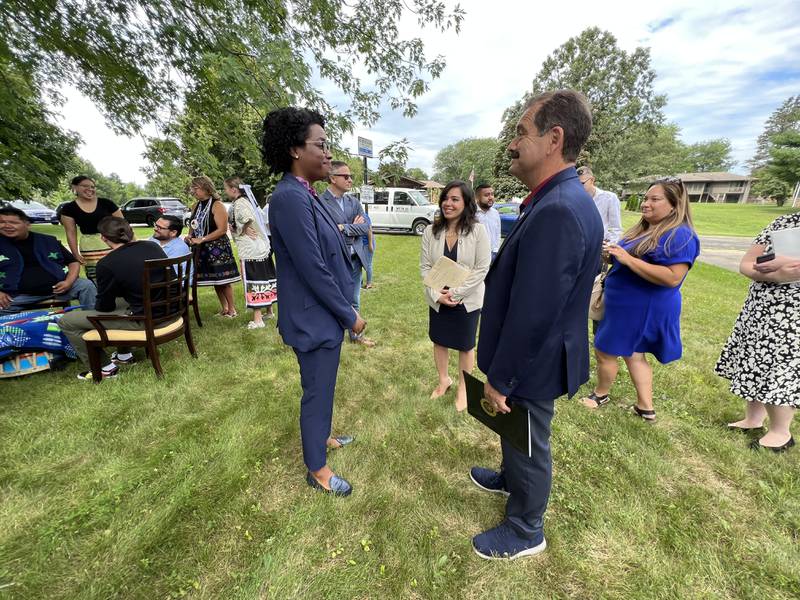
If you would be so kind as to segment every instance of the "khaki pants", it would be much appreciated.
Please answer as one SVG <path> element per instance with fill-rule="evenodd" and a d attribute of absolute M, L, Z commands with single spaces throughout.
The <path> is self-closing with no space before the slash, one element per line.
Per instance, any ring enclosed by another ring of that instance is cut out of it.
<path fill-rule="evenodd" d="M 88 350 L 86 344 L 82 338 L 83 334 L 95 329 L 87 317 L 92 316 L 105 316 L 114 314 L 125 315 L 130 308 L 123 298 L 117 298 L 115 310 L 110 312 L 103 312 L 91 310 L 75 310 L 67 313 L 59 320 L 59 326 L 74 348 L 79 358 L 85 365 L 89 367 Z M 117 329 L 135 331 L 144 329 L 144 321 L 121 321 L 106 321 L 102 324 L 108 329 Z M 101 366 L 108 365 L 109 360 L 105 353 L 101 353 Z M 118 352 L 123 353 L 130 352 L 129 348 L 118 347 Z"/>

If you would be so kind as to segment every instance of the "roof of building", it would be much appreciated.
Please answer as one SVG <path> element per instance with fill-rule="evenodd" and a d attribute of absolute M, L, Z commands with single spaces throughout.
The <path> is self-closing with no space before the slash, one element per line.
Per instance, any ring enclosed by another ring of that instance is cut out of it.
<path fill-rule="evenodd" d="M 672 176 L 681 179 L 684 183 L 705 182 L 749 181 L 752 181 L 756 178 L 749 176 L 744 176 L 726 172 L 702 172 L 698 173 L 680 173 Z M 664 177 L 663 175 L 653 175 L 635 179 L 624 183 L 628 184 L 639 183 L 648 183 Z"/>

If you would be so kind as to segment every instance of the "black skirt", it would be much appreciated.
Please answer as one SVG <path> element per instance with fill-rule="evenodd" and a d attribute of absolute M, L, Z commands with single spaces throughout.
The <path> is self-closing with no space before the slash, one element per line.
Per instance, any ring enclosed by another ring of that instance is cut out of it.
<path fill-rule="evenodd" d="M 480 309 L 467 313 L 465 306 L 461 304 L 455 307 L 440 305 L 438 312 L 429 307 L 429 337 L 433 343 L 451 349 L 462 351 L 468 351 L 473 349 L 475 345 L 478 324 L 480 313 Z"/>

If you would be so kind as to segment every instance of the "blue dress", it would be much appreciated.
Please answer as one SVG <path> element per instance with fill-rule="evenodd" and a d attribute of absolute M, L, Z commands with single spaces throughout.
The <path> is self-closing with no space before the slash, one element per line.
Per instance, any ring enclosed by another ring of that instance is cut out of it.
<path fill-rule="evenodd" d="M 649 282 L 637 275 L 627 267 L 615 261 L 605 281 L 605 315 L 596 332 L 595 347 L 604 353 L 615 356 L 630 356 L 634 353 L 652 353 L 660 363 L 667 363 L 680 358 L 682 353 L 680 330 L 681 296 L 680 285 L 674 288 L 657 285 Z M 686 263 L 691 267 L 699 253 L 699 238 L 686 224 L 675 229 L 670 241 L 671 231 L 664 234 L 659 241 L 657 248 L 642 257 L 648 263 L 665 266 Z M 629 251 L 635 244 L 635 240 L 620 240 L 619 245 Z"/>

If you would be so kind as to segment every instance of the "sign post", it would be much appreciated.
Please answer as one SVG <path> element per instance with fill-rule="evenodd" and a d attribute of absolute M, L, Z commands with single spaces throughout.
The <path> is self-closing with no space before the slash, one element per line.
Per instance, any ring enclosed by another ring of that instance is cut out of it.
<path fill-rule="evenodd" d="M 359 136 L 357 139 L 358 147 L 358 155 L 363 157 L 364 173 L 364 184 L 361 190 L 361 201 L 365 206 L 365 210 L 368 214 L 368 205 L 374 202 L 374 188 L 368 185 L 368 168 L 367 159 L 373 157 L 373 143 L 371 139 L 364 138 Z"/>

